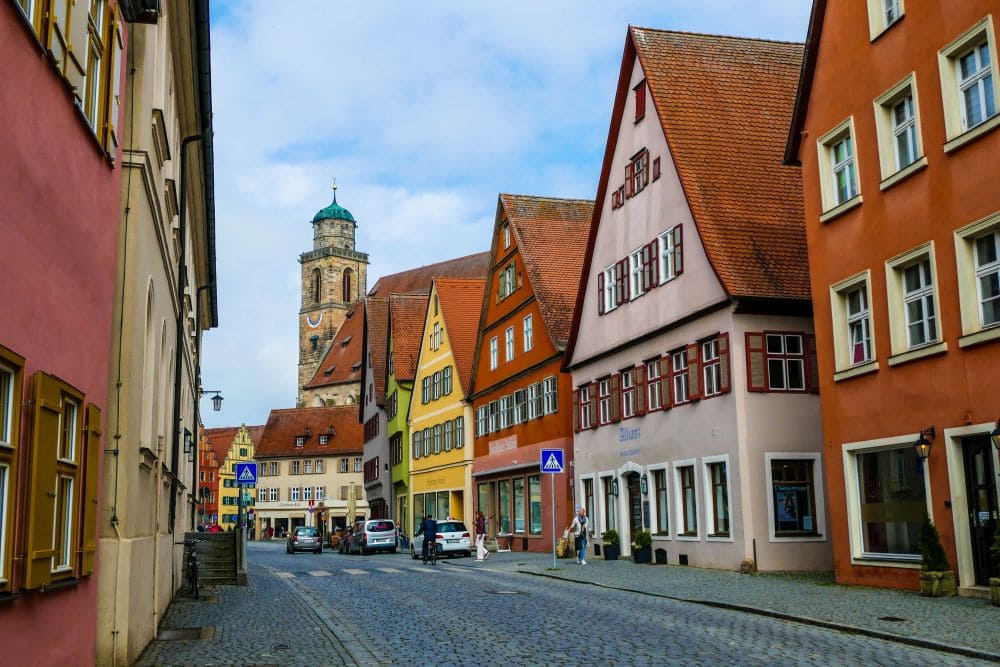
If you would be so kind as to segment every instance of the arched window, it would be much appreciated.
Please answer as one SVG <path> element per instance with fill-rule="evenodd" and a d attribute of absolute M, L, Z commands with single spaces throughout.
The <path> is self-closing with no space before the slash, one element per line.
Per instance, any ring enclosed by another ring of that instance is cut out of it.
<path fill-rule="evenodd" d="M 352 277 L 353 273 L 351 269 L 345 269 L 343 273 L 343 300 L 346 304 L 352 301 Z"/>
<path fill-rule="evenodd" d="M 322 294 L 322 277 L 320 269 L 313 269 L 312 275 L 313 303 L 320 303 Z"/>

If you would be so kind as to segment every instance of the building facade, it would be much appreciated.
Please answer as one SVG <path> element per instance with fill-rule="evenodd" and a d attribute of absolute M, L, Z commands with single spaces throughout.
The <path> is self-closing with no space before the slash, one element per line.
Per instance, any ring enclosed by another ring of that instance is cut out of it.
<path fill-rule="evenodd" d="M 471 402 L 467 400 L 476 338 L 476 325 L 483 298 L 485 280 L 435 278 L 427 304 L 415 375 L 416 399 L 410 401 L 407 423 L 411 436 L 409 489 L 411 493 L 409 505 L 412 509 L 412 525 L 418 525 L 421 517 L 431 515 L 440 519 L 449 517 L 470 522 L 473 515 L 472 470 L 472 441 L 473 415 Z"/>
<path fill-rule="evenodd" d="M 364 390 L 361 415 L 364 432 L 364 487 L 372 518 L 392 518 L 391 506 L 392 502 L 389 440 L 387 432 L 388 423 L 386 381 L 388 312 L 389 300 L 385 297 L 367 297 L 365 301 L 363 345 L 362 355 L 363 365 L 361 384 Z"/>
<path fill-rule="evenodd" d="M 301 274 L 301 306 L 299 314 L 299 358 L 297 392 L 299 406 L 312 405 L 314 397 L 304 389 L 314 376 L 330 345 L 342 325 L 351 306 L 361 301 L 366 292 L 368 254 L 356 250 L 355 241 L 357 224 L 352 214 L 337 203 L 335 185 L 334 198 L 330 205 L 316 213 L 312 221 L 314 236 L 314 249 L 300 254 Z"/>
<path fill-rule="evenodd" d="M 217 455 L 220 459 L 217 480 L 218 517 L 214 519 L 213 524 L 217 524 L 224 530 L 235 530 L 240 521 L 240 496 L 242 492 L 242 521 L 246 524 L 252 517 L 257 496 L 255 485 L 246 483 L 239 484 L 236 474 L 236 464 L 255 461 L 255 446 L 260 440 L 264 427 L 258 426 L 248 427 L 244 424 L 239 427 L 228 427 L 213 429 L 206 429 L 206 436 L 211 442 L 216 452 L 225 452 Z"/>
<path fill-rule="evenodd" d="M 287 535 L 296 525 L 318 526 L 323 533 L 344 528 L 355 521 L 369 517 L 368 507 L 364 498 L 362 468 L 363 434 L 356 406 L 331 406 L 327 407 L 272 410 L 255 452 L 258 469 L 257 496 L 254 517 L 254 531 L 260 537 Z"/>
<path fill-rule="evenodd" d="M 802 212 L 795 199 L 801 188 L 798 170 L 780 165 L 803 49 L 795 44 L 629 28 L 566 366 L 574 376 L 576 496 L 594 520 L 595 531 L 617 530 L 623 554 L 629 554 L 635 533 L 647 529 L 668 562 L 737 570 L 747 561 L 763 569 L 826 569 L 831 563 L 823 489 L 819 403 L 813 378 L 812 334 Z M 724 158 L 750 144 L 737 164 Z M 754 127 L 752 139 L 742 133 L 745 126 Z"/>
<path fill-rule="evenodd" d="M 571 473 L 572 441 L 571 375 L 561 370 L 594 202 L 503 194 L 499 198 L 493 231 L 490 265 L 481 311 L 474 359 L 471 397 L 475 416 L 474 462 L 475 506 L 486 514 L 490 536 L 500 536 L 502 546 L 525 551 L 550 551 L 555 542 L 549 517 L 550 498 L 554 496 L 559 535 L 570 521 L 573 508 Z M 567 466 L 564 474 L 546 475 L 544 494 L 540 461 L 542 448 L 562 448 Z"/>
<path fill-rule="evenodd" d="M 788 137 L 787 161 L 801 162 L 817 340 L 829 498 L 837 580 L 846 584 L 915 589 L 919 583 L 918 529 L 926 515 L 935 523 L 962 591 L 988 585 L 988 546 L 997 522 L 997 454 L 988 440 L 1000 414 L 996 399 L 1000 386 L 1000 198 L 995 176 L 1000 170 L 997 57 L 997 2 L 977 0 L 951 4 L 946 12 L 924 3 L 897 0 L 848 3 L 814 2 L 797 107 Z M 921 435 L 933 445 L 925 461 L 913 447 Z"/>
<path fill-rule="evenodd" d="M 198 485 L 198 504 L 197 521 L 203 527 L 210 526 L 219 521 L 219 475 L 220 461 L 213 446 L 212 440 L 207 432 L 211 429 L 203 429 L 199 440 Z"/>

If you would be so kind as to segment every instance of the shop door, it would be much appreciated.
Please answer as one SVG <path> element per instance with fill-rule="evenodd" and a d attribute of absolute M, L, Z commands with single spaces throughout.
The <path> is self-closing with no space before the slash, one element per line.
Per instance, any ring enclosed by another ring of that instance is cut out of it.
<path fill-rule="evenodd" d="M 492 539 L 496 534 L 497 518 L 498 514 L 496 500 L 496 481 L 482 482 L 477 485 L 478 497 L 478 509 L 482 511 L 487 519 L 487 538 Z"/>
<path fill-rule="evenodd" d="M 988 586 L 990 575 L 990 548 L 998 519 L 998 512 L 996 478 L 989 438 L 984 436 L 963 439 L 963 453 L 969 513 L 969 524 L 976 585 Z"/>
<path fill-rule="evenodd" d="M 629 473 L 627 485 L 629 500 L 629 510 L 630 532 L 629 539 L 639 531 L 643 530 L 642 497 L 640 487 L 640 479 L 638 474 L 634 473 Z"/>

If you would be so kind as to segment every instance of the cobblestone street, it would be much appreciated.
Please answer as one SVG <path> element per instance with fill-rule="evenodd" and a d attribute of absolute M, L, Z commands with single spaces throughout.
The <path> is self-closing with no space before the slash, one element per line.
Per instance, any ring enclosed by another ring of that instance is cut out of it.
<path fill-rule="evenodd" d="M 342 556 L 334 553 L 286 555 L 282 543 L 250 543 L 250 586 L 218 588 L 216 602 L 178 600 L 172 604 L 160 629 L 211 627 L 209 640 L 155 641 L 139 660 L 139 665 L 267 665 L 410 664 L 422 660 L 435 665 L 587 663 L 617 665 L 783 664 L 812 665 L 954 665 L 987 664 L 972 658 L 806 624 L 616 589 L 616 585 L 654 593 L 655 579 L 669 578 L 677 568 L 637 567 L 626 561 L 611 563 L 595 560 L 585 567 L 561 560 L 558 572 L 547 572 L 544 554 L 494 554 L 486 564 L 469 559 L 442 561 L 434 568 L 409 559 L 408 555 Z M 945 624 L 962 626 L 961 613 L 972 613 L 978 601 L 968 601 L 964 607 L 935 606 L 948 616 Z M 844 604 L 868 605 L 873 600 L 850 594 L 870 592 L 825 586 L 844 595 Z M 721 588 L 737 593 L 741 579 L 771 583 L 778 577 L 734 577 Z M 690 569 L 681 571 L 682 576 L 729 576 Z M 985 641 L 996 646 L 997 624 L 992 623 Z M 531 577 L 520 570 L 551 574 L 558 578 Z M 565 578 L 577 578 L 602 586 L 586 585 Z M 875 607 L 882 616 L 893 611 Z"/>

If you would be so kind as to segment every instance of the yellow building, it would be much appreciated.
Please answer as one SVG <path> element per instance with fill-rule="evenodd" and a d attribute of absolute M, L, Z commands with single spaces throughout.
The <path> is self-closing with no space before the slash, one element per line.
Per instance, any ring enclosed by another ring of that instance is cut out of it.
<path fill-rule="evenodd" d="M 409 483 L 411 508 L 414 513 L 411 525 L 419 525 L 419 517 L 431 514 L 438 518 L 471 519 L 472 509 L 473 415 L 471 402 L 466 399 L 470 385 L 479 314 L 482 306 L 485 281 L 473 279 L 434 278 L 427 308 L 408 417 L 411 438 Z"/>
<path fill-rule="evenodd" d="M 236 429 L 223 459 L 218 472 L 218 524 L 225 530 L 234 529 L 238 521 L 239 493 L 235 472 L 237 463 L 253 462 L 256 444 L 259 440 L 264 428 L 263 426 L 255 426 L 247 427 L 245 424 Z M 256 492 L 255 485 L 244 484 L 244 514 L 255 506 Z"/>

